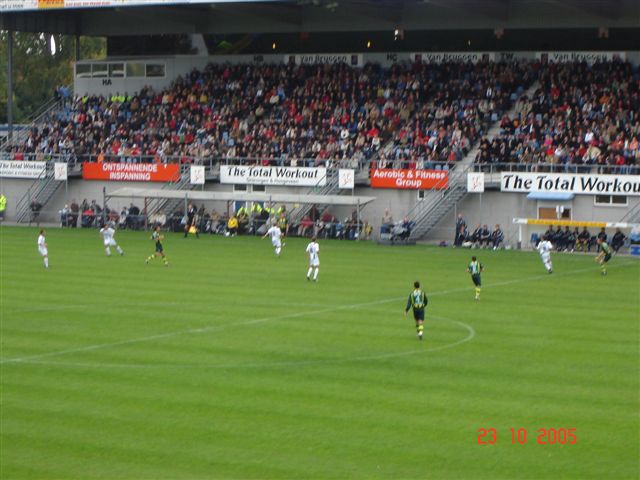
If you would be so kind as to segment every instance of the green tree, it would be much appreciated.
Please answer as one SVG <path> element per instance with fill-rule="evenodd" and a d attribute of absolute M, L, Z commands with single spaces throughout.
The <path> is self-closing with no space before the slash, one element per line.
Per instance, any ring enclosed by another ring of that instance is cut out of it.
<path fill-rule="evenodd" d="M 52 98 L 55 88 L 60 85 L 71 85 L 73 81 L 73 63 L 75 59 L 75 37 L 57 34 L 14 33 L 13 64 L 13 85 L 14 123 L 24 123 L 43 104 Z M 8 93 L 7 70 L 7 31 L 0 31 L 0 110 L 0 123 L 7 123 L 7 97 Z M 82 59 L 104 58 L 106 54 L 106 39 L 93 37 L 80 37 L 80 51 Z M 55 43 L 55 50 L 51 47 L 52 39 Z"/>

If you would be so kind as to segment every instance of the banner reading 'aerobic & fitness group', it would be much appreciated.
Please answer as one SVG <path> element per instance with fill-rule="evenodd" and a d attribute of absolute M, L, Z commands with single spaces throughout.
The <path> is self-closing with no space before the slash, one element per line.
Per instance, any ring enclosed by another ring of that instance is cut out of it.
<path fill-rule="evenodd" d="M 371 188 L 378 188 L 403 189 L 428 190 L 434 189 L 439 190 L 448 188 L 448 171 L 438 170 L 421 170 L 399 169 L 373 169 L 371 172 Z"/>
<path fill-rule="evenodd" d="M 86 180 L 132 181 L 149 182 L 162 182 L 177 181 L 180 177 L 180 166 L 174 163 L 170 164 L 152 163 L 136 163 L 136 164 L 112 162 L 90 163 L 84 162 L 82 168 L 82 177 Z"/>

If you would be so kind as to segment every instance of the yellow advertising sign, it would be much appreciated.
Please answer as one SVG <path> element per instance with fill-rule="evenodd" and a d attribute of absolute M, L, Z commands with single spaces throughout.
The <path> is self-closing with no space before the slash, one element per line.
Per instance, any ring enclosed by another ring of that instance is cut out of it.
<path fill-rule="evenodd" d="M 64 0 L 38 0 L 38 8 L 41 9 L 64 8 Z"/>
<path fill-rule="evenodd" d="M 532 225 L 574 226 L 601 227 L 606 227 L 608 222 L 588 221 L 564 220 L 545 219 L 527 219 L 527 224 Z"/>

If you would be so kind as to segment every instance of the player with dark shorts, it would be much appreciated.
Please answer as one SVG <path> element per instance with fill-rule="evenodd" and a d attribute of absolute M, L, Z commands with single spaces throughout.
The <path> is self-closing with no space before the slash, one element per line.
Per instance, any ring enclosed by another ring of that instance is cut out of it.
<path fill-rule="evenodd" d="M 195 233 L 196 237 L 199 238 L 199 233 L 197 227 L 197 223 L 196 219 L 197 215 L 197 210 L 195 206 L 191 203 L 189 203 L 187 209 L 186 215 L 186 219 L 184 231 L 184 238 L 187 238 L 188 234 L 191 232 Z"/>
<path fill-rule="evenodd" d="M 468 265 L 467 270 L 471 275 L 472 280 L 475 286 L 475 300 L 478 301 L 480 300 L 481 284 L 481 273 L 484 268 L 482 264 L 478 262 L 476 257 L 472 255 L 472 262 Z"/>
<path fill-rule="evenodd" d="M 600 252 L 596 258 L 595 261 L 600 264 L 601 268 L 601 275 L 606 276 L 607 272 L 605 264 L 611 259 L 612 255 L 611 248 L 606 241 L 602 238 L 598 236 L 597 241 L 600 248 Z"/>
<path fill-rule="evenodd" d="M 154 231 L 151 236 L 151 240 L 155 241 L 155 253 L 151 255 L 146 259 L 145 264 L 157 257 L 161 257 L 165 266 L 169 266 L 168 261 L 164 253 L 161 241 L 165 238 L 160 232 L 161 232 L 160 226 L 156 226 Z"/>
<path fill-rule="evenodd" d="M 420 288 L 420 284 L 417 280 L 414 284 L 414 290 L 409 296 L 405 310 L 405 317 L 409 310 L 413 308 L 413 314 L 416 324 L 416 328 L 418 339 L 422 340 L 423 338 L 425 311 L 428 301 L 427 297 L 423 290 Z"/>

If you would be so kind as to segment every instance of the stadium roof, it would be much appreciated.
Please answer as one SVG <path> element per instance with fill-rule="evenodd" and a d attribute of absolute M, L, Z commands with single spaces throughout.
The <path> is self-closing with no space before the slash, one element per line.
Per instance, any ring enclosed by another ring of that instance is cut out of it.
<path fill-rule="evenodd" d="M 322 195 L 262 193 L 230 192 L 186 190 L 173 190 L 157 189 L 135 188 L 126 187 L 110 192 L 104 192 L 107 198 L 117 197 L 122 198 L 173 199 L 184 199 L 202 201 L 240 201 L 269 202 L 273 204 L 287 203 L 300 204 L 312 204 L 354 206 L 363 206 L 374 201 L 375 197 L 343 195 Z"/>
<path fill-rule="evenodd" d="M 19 31 L 44 32 L 98 36 L 172 34 L 215 33 L 274 33 L 307 32 L 409 30 L 483 29 L 560 28 L 596 28 L 601 27 L 640 28 L 640 1 L 636 0 L 300 0 L 261 2 L 188 4 L 188 0 L 161 0 L 163 5 L 132 7 L 77 9 L 68 8 L 4 13 L 0 16 L 0 29 Z"/>

